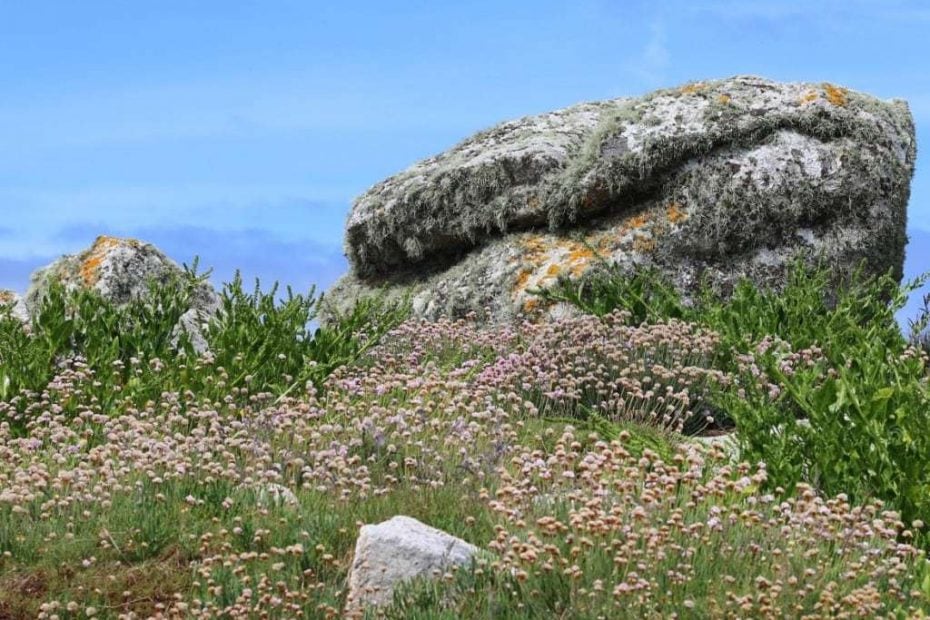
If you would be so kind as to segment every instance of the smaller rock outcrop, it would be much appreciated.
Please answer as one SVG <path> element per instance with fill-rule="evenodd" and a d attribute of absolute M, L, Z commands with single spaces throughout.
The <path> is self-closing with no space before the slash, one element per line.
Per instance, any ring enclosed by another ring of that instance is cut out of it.
<path fill-rule="evenodd" d="M 478 550 L 473 545 L 407 516 L 397 516 L 379 524 L 362 526 L 356 545 L 354 559 L 348 579 L 349 590 L 346 611 L 348 615 L 361 615 L 365 607 L 383 605 L 391 601 L 395 587 L 402 582 L 447 571 L 452 567 L 468 564 Z"/>
<path fill-rule="evenodd" d="M 7 307 L 11 307 L 12 311 L 12 316 L 25 323 L 30 319 L 24 301 L 20 295 L 12 291 L 4 289 L 0 289 L 0 306 Z"/>
<path fill-rule="evenodd" d="M 124 304 L 135 298 L 145 297 L 149 290 L 149 282 L 164 283 L 183 274 L 182 268 L 152 244 L 134 239 L 99 236 L 91 247 L 75 255 L 66 255 L 32 274 L 30 287 L 26 294 L 25 305 L 30 315 L 35 313 L 53 282 L 58 282 L 68 290 L 83 288 L 94 290 L 107 300 L 118 305 Z M 195 350 L 199 353 L 208 349 L 202 333 L 204 323 L 220 309 L 219 297 L 211 285 L 204 282 L 195 291 L 191 301 L 191 308 L 179 321 L 178 331 L 185 330 L 191 337 Z"/>

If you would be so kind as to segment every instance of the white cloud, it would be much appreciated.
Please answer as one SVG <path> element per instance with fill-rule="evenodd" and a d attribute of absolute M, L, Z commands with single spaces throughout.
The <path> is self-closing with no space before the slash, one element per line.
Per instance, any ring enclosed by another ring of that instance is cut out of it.
<path fill-rule="evenodd" d="M 650 36 L 637 58 L 632 62 L 628 64 L 628 69 L 651 87 L 663 84 L 666 80 L 666 73 L 671 63 L 671 55 L 667 43 L 666 29 L 663 21 L 655 19 L 650 26 Z"/>

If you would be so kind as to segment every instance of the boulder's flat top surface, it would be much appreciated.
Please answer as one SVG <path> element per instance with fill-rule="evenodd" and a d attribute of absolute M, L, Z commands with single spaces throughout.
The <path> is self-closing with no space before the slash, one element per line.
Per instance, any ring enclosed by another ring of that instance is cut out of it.
<path fill-rule="evenodd" d="M 697 82 L 640 97 L 581 104 L 549 113 L 502 123 L 373 186 L 355 202 L 347 224 L 346 249 L 355 273 L 362 276 L 383 273 L 430 258 L 468 250 L 488 238 L 511 230 L 547 224 L 558 229 L 597 214 L 613 211 L 659 189 L 671 174 L 698 157 L 729 147 L 744 148 L 764 143 L 781 129 L 820 140 L 848 139 L 879 144 L 892 152 L 902 166 L 913 166 L 914 148 L 912 120 L 904 102 L 887 102 L 831 84 L 782 83 L 751 76 L 740 76 L 722 80 Z"/>

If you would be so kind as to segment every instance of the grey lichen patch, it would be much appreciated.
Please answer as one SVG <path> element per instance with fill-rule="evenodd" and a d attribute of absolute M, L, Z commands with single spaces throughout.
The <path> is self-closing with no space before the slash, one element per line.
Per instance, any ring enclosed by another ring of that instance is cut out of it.
<path fill-rule="evenodd" d="M 633 266 L 645 263 L 664 240 L 672 237 L 690 217 L 678 203 L 654 201 L 641 214 L 613 216 L 598 221 L 583 231 L 554 232 L 546 230 L 520 232 L 489 240 L 451 266 L 435 266 L 426 261 L 422 270 L 412 268 L 392 278 L 380 279 L 376 285 L 351 273 L 345 276 L 327 293 L 326 302 L 331 310 L 345 311 L 359 298 L 372 295 L 383 295 L 387 300 L 411 299 L 413 312 L 418 316 L 434 319 L 441 317 L 461 318 L 473 314 L 482 321 L 501 322 L 555 315 L 566 312 L 564 308 L 548 308 L 540 302 L 535 291 L 555 284 L 559 278 L 579 279 L 608 261 Z"/>
<path fill-rule="evenodd" d="M 184 272 L 178 265 L 153 245 L 136 239 L 99 236 L 90 247 L 74 255 L 65 255 L 32 274 L 30 287 L 26 295 L 27 306 L 31 309 L 36 307 L 53 281 L 60 283 L 67 289 L 88 288 L 95 290 L 105 298 L 117 304 L 123 304 L 134 298 L 147 294 L 150 281 L 165 282 L 171 277 L 180 276 Z M 216 303 L 216 294 L 208 284 L 204 284 L 196 292 L 194 304 L 207 306 Z"/>
<path fill-rule="evenodd" d="M 538 198 L 532 190 L 553 170 L 561 169 L 580 147 L 586 134 L 596 127 L 605 111 L 618 105 L 618 101 L 577 105 L 571 108 L 509 122 L 479 133 L 446 152 L 421 162 L 373 187 L 355 202 L 347 227 L 346 248 L 353 267 L 360 273 L 378 273 L 403 264 L 419 261 L 435 253 L 473 245 L 490 231 L 503 232 L 512 224 L 523 226 L 544 222 L 546 217 Z"/>

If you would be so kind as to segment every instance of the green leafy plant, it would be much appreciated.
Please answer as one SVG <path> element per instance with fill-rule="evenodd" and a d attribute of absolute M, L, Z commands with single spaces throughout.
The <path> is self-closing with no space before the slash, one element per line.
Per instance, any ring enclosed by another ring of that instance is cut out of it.
<path fill-rule="evenodd" d="M 595 274 L 574 282 L 562 276 L 554 287 L 530 291 L 546 302 L 565 302 L 577 307 L 586 313 L 601 317 L 617 309 L 623 309 L 630 313 L 629 324 L 636 325 L 646 321 L 654 322 L 671 318 L 684 318 L 687 314 L 687 310 L 675 288 L 654 268 L 644 268 L 628 274 L 619 267 L 602 260 Z"/>
<path fill-rule="evenodd" d="M 907 296 L 928 280 L 926 275 L 901 286 L 889 275 L 867 278 L 860 271 L 839 282 L 825 266 L 809 267 L 798 259 L 789 270 L 781 290 L 766 290 L 749 281 L 741 281 L 724 300 L 705 287 L 692 305 L 684 305 L 668 283 L 655 273 L 626 275 L 619 271 L 606 271 L 575 286 L 563 280 L 545 298 L 568 302 L 585 311 L 601 316 L 618 308 L 631 311 L 637 320 L 659 321 L 672 317 L 707 327 L 721 336 L 714 366 L 739 378 L 733 385 L 718 386 L 712 404 L 719 417 L 735 422 L 743 458 L 768 463 L 768 485 L 789 492 L 800 482 L 809 481 L 828 494 L 848 493 L 858 501 L 881 498 L 909 519 L 930 519 L 930 396 L 926 355 L 917 346 L 929 320 L 926 314 L 912 328 L 911 342 L 903 335 L 894 315 L 905 305 Z"/>
<path fill-rule="evenodd" d="M 324 325 L 313 328 L 323 296 L 294 294 L 289 287 L 284 298 L 279 300 L 277 283 L 264 292 L 257 280 L 252 291 L 245 291 L 240 274 L 223 288 L 217 313 L 202 316 L 207 352 L 198 356 L 190 334 L 178 325 L 183 315 L 188 312 L 210 273 L 198 274 L 196 261 L 181 274 L 149 283 L 147 293 L 118 306 L 89 289 L 66 290 L 60 283 L 52 283 L 26 327 L 6 307 L 0 308 L 0 418 L 9 421 L 18 433 L 23 433 L 32 409 L 42 404 L 24 396 L 41 395 L 71 416 L 91 402 L 117 412 L 121 405 L 139 406 L 159 400 L 166 393 L 195 395 L 196 400 L 207 402 L 229 401 L 240 404 L 258 393 L 281 397 L 312 383 L 318 390 L 332 370 L 355 361 L 408 315 L 405 304 L 390 304 L 379 298 L 364 299 L 346 313 L 332 316 Z M 60 402 L 56 380 L 64 376 L 81 387 Z"/>
<path fill-rule="evenodd" d="M 916 318 L 909 321 L 908 330 L 910 339 L 912 344 L 920 348 L 929 355 L 930 353 L 930 293 L 923 296 L 921 308 L 919 310 Z"/>
<path fill-rule="evenodd" d="M 930 441 L 930 393 L 927 382 L 927 359 L 903 337 L 894 315 L 904 305 L 907 293 L 920 284 L 914 281 L 898 290 L 887 303 L 880 296 L 888 289 L 889 279 L 882 278 L 841 290 L 836 305 L 822 316 L 823 330 L 807 349 L 794 348 L 805 343 L 801 335 L 788 333 L 800 344 L 772 347 L 756 355 L 756 364 L 762 369 L 769 387 L 744 372 L 739 391 L 721 391 L 721 402 L 737 423 L 744 457 L 769 462 L 772 483 L 790 491 L 800 480 L 809 480 L 827 493 L 846 493 L 858 501 L 880 498 L 899 510 L 906 521 L 930 517 Z"/>

